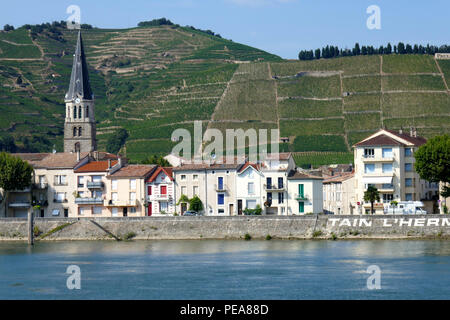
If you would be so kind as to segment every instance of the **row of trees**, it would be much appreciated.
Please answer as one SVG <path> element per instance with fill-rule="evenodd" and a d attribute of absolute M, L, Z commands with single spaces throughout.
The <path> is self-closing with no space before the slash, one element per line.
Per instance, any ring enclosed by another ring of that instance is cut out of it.
<path fill-rule="evenodd" d="M 163 18 L 159 18 L 161 19 L 154 19 L 150 21 L 143 21 L 138 23 L 139 28 L 140 27 L 157 26 L 167 25 L 171 26 L 180 27 L 180 25 L 179 24 L 175 24 L 171 21 L 169 19 Z M 196 28 L 192 26 L 186 26 L 186 27 L 191 29 L 192 30 L 198 31 L 206 34 L 220 38 L 222 38 L 221 35 L 214 32 L 208 29 L 209 30 L 204 30 Z"/>
<path fill-rule="evenodd" d="M 326 46 L 321 49 L 319 48 L 315 50 L 303 50 L 298 53 L 299 60 L 310 60 L 323 58 L 327 59 L 329 58 L 364 55 L 387 54 L 428 54 L 433 55 L 436 53 L 450 53 L 450 45 L 443 45 L 439 47 L 437 46 L 427 44 L 427 46 L 405 44 L 402 42 L 397 43 L 399 44 L 393 46 L 389 43 L 385 46 L 381 46 L 377 48 L 373 46 L 360 46 L 358 42 L 351 50 L 347 48 L 343 49 L 336 46 Z"/>
<path fill-rule="evenodd" d="M 443 135 L 441 136 L 437 136 L 427 141 L 427 143 L 421 146 L 414 155 L 416 161 L 415 164 L 415 168 L 421 179 L 431 182 L 439 183 L 440 182 L 444 184 L 441 194 L 444 198 L 450 197 L 450 135 Z M 374 214 L 374 203 L 380 201 L 380 194 L 376 187 L 369 186 L 364 195 L 364 201 L 371 203 L 371 213 Z M 394 200 L 392 204 L 396 203 Z"/>

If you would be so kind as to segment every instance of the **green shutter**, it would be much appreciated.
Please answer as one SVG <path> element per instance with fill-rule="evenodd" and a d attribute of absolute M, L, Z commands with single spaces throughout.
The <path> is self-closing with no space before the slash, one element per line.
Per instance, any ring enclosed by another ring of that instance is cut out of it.
<path fill-rule="evenodd" d="M 299 202 L 299 213 L 304 213 L 304 202 Z"/>
<path fill-rule="evenodd" d="M 303 184 L 299 184 L 298 187 L 298 193 L 299 197 L 304 197 L 304 186 Z"/>

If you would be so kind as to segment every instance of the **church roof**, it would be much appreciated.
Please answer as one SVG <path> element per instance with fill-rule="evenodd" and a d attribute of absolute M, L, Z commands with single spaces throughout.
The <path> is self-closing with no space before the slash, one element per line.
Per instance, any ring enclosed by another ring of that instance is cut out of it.
<path fill-rule="evenodd" d="M 88 100 L 92 100 L 92 96 L 93 96 L 89 80 L 88 69 L 81 34 L 79 30 L 77 43 L 73 61 L 72 73 L 71 74 L 69 89 L 65 97 L 65 101 L 71 101 L 77 98 Z"/>

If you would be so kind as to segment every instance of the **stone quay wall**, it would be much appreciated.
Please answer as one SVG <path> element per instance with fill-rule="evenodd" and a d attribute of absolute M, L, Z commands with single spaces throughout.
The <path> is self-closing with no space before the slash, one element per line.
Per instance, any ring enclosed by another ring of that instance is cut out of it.
<path fill-rule="evenodd" d="M 366 215 L 360 216 L 309 215 L 305 216 L 273 216 L 205 217 L 171 217 L 115 218 L 97 218 L 93 219 L 81 218 L 36 218 L 34 222 L 36 237 L 36 241 L 69 240 L 124 240 L 128 239 L 141 240 L 210 239 L 244 239 L 246 234 L 250 235 L 252 239 L 264 239 L 268 236 L 274 239 L 385 239 L 450 238 L 450 216 L 442 215 L 392 215 L 374 216 Z M 0 218 L 0 241 L 25 241 L 27 237 L 27 220 L 19 218 Z"/>

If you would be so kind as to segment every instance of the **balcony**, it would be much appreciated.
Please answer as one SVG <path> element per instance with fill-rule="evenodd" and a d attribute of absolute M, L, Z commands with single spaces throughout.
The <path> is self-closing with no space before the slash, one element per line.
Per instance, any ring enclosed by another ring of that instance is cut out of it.
<path fill-rule="evenodd" d="M 310 198 L 306 195 L 302 194 L 296 194 L 295 197 L 296 200 L 299 201 L 306 201 Z"/>
<path fill-rule="evenodd" d="M 87 182 L 87 188 L 90 189 L 103 189 L 104 187 L 104 183 L 101 181 L 94 181 L 90 182 Z"/>
<path fill-rule="evenodd" d="M 17 200 L 13 200 L 7 205 L 11 208 L 29 208 L 31 205 L 30 201 Z"/>
<path fill-rule="evenodd" d="M 133 207 L 137 206 L 137 200 L 109 200 L 107 206 L 110 207 Z"/>
<path fill-rule="evenodd" d="M 394 156 L 384 157 L 376 157 L 372 155 L 363 155 L 362 159 L 364 163 L 368 163 L 383 162 L 394 162 L 395 160 Z"/>
<path fill-rule="evenodd" d="M 215 187 L 216 192 L 226 192 L 228 188 L 227 187 L 225 184 L 216 184 Z"/>
<path fill-rule="evenodd" d="M 154 195 L 151 195 L 147 197 L 148 201 L 170 201 L 172 200 L 172 196 L 167 194 L 158 194 Z"/>
<path fill-rule="evenodd" d="M 31 188 L 29 187 L 22 190 L 12 190 L 11 193 L 27 193 L 31 192 Z"/>
<path fill-rule="evenodd" d="M 283 185 L 270 185 L 264 184 L 264 187 L 266 191 L 277 191 L 282 192 L 280 191 L 285 191 L 285 186 Z"/>
<path fill-rule="evenodd" d="M 53 202 L 56 203 L 67 203 L 68 201 L 68 199 L 54 199 Z"/>
<path fill-rule="evenodd" d="M 103 199 L 99 198 L 76 198 L 75 201 L 76 204 L 83 205 L 103 205 L 104 203 Z"/>
<path fill-rule="evenodd" d="M 48 206 L 48 202 L 45 198 L 45 200 L 32 200 L 32 205 L 35 206 L 46 207 Z"/>
<path fill-rule="evenodd" d="M 33 184 L 33 189 L 38 190 L 44 190 L 48 188 L 48 183 L 40 182 L 41 183 L 37 183 Z"/>

